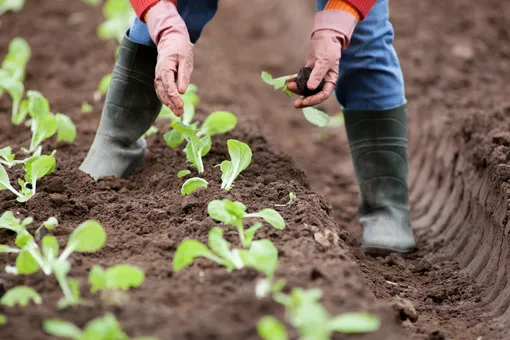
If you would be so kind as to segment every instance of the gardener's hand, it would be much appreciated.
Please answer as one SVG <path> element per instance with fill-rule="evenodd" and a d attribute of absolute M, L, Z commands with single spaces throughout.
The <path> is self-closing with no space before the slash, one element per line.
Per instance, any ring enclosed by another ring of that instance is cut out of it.
<path fill-rule="evenodd" d="M 357 21 L 353 15 L 347 12 L 338 10 L 327 10 L 316 13 L 314 28 L 305 63 L 305 67 L 312 67 L 312 72 L 306 86 L 312 91 L 318 88 L 323 79 L 325 84 L 320 92 L 311 96 L 297 99 L 294 103 L 296 108 L 301 108 L 318 105 L 328 99 L 335 88 L 338 78 L 338 73 L 341 53 L 348 45 Z M 299 94 L 296 83 L 296 79 L 293 78 L 288 81 L 288 89 L 294 93 Z"/>
<path fill-rule="evenodd" d="M 169 1 L 162 0 L 147 12 L 145 17 L 149 32 L 158 49 L 158 58 L 155 77 L 155 86 L 156 92 L 160 100 L 167 106 L 178 116 L 182 115 L 185 107 L 180 95 L 185 93 L 189 84 L 193 68 L 193 45 L 190 41 L 189 35 L 185 24 L 173 3 Z"/>

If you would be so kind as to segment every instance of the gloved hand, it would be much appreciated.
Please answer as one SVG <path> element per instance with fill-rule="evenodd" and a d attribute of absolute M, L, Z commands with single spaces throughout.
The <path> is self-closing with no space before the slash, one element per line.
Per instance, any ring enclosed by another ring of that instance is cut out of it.
<path fill-rule="evenodd" d="M 314 27 L 305 63 L 305 67 L 312 67 L 312 72 L 308 81 L 307 85 L 310 90 L 315 90 L 324 79 L 324 85 L 322 91 L 314 95 L 304 98 L 297 98 L 294 104 L 296 108 L 302 108 L 317 105 L 325 101 L 331 94 L 335 88 L 338 77 L 338 73 L 341 51 L 347 48 L 349 44 L 351 36 L 358 21 L 353 15 L 345 11 L 337 10 L 324 10 L 316 13 L 315 18 Z M 296 78 L 293 78 L 288 81 L 288 89 L 294 93 L 299 94 L 296 83 Z"/>
<path fill-rule="evenodd" d="M 193 68 L 193 45 L 190 40 L 186 25 L 180 16 L 174 3 L 167 0 L 161 0 L 148 11 L 145 17 L 150 36 L 157 46 L 158 52 L 158 57 L 155 75 L 155 86 L 156 92 L 161 102 L 170 108 L 175 115 L 180 116 L 184 110 L 184 104 L 180 95 L 185 93 L 189 84 Z"/>

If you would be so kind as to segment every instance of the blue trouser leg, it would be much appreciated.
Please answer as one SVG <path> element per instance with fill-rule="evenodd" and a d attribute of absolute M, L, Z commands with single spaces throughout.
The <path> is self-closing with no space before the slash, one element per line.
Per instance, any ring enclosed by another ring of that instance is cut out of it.
<path fill-rule="evenodd" d="M 214 16 L 218 7 L 218 0 L 178 0 L 178 12 L 185 22 L 190 36 L 190 40 L 193 44 L 197 42 L 205 26 Z M 154 46 L 154 44 L 149 34 L 146 24 L 136 18 L 128 33 L 129 38 L 135 42 L 145 45 Z"/>
<path fill-rule="evenodd" d="M 393 45 L 394 35 L 393 28 L 389 20 L 388 0 L 378 0 L 366 18 L 356 26 L 349 46 L 342 54 L 339 70 L 339 78 L 336 90 L 336 96 L 339 102 L 346 110 L 383 110 L 397 107 L 406 103 L 403 76 L 399 61 Z M 326 6 L 327 0 L 317 0 L 317 9 L 322 10 Z"/>

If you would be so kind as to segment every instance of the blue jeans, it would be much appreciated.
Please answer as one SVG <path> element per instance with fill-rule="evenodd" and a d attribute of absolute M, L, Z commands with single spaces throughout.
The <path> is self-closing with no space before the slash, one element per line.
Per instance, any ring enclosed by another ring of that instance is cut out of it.
<path fill-rule="evenodd" d="M 336 97 L 343 108 L 350 110 L 384 110 L 397 107 L 406 103 L 403 76 L 396 52 L 393 46 L 394 35 L 393 28 L 389 20 L 388 0 L 378 0 L 368 16 L 356 26 L 349 46 L 342 54 L 339 70 L 339 78 L 336 90 Z M 188 28 L 191 40 L 194 44 L 199 38 L 202 30 L 215 14 L 218 6 L 218 0 L 180 0 L 178 9 Z M 136 19 L 129 32 L 129 37 L 136 42 L 148 45 L 153 45 L 145 24 Z M 318 10 L 323 10 L 328 0 L 316 0 Z"/>
<path fill-rule="evenodd" d="M 185 22 L 190 36 L 190 39 L 193 44 L 197 42 L 205 26 L 214 16 L 218 7 L 218 0 L 178 0 L 178 12 Z M 146 25 L 137 18 L 136 18 L 128 33 L 130 39 L 140 44 L 154 46 L 154 44 L 150 36 Z"/>

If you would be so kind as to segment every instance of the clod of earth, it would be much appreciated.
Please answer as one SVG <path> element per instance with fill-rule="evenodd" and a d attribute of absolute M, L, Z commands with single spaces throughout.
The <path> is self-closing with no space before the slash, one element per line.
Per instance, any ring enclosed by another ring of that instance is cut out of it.
<path fill-rule="evenodd" d="M 312 72 L 312 68 L 308 67 L 305 67 L 301 68 L 297 75 L 296 82 L 297 87 L 300 94 L 305 97 L 311 96 L 320 92 L 323 88 L 324 84 L 324 80 L 322 80 L 318 87 L 314 90 L 310 90 L 307 85 L 307 83 L 309 79 Z"/>

